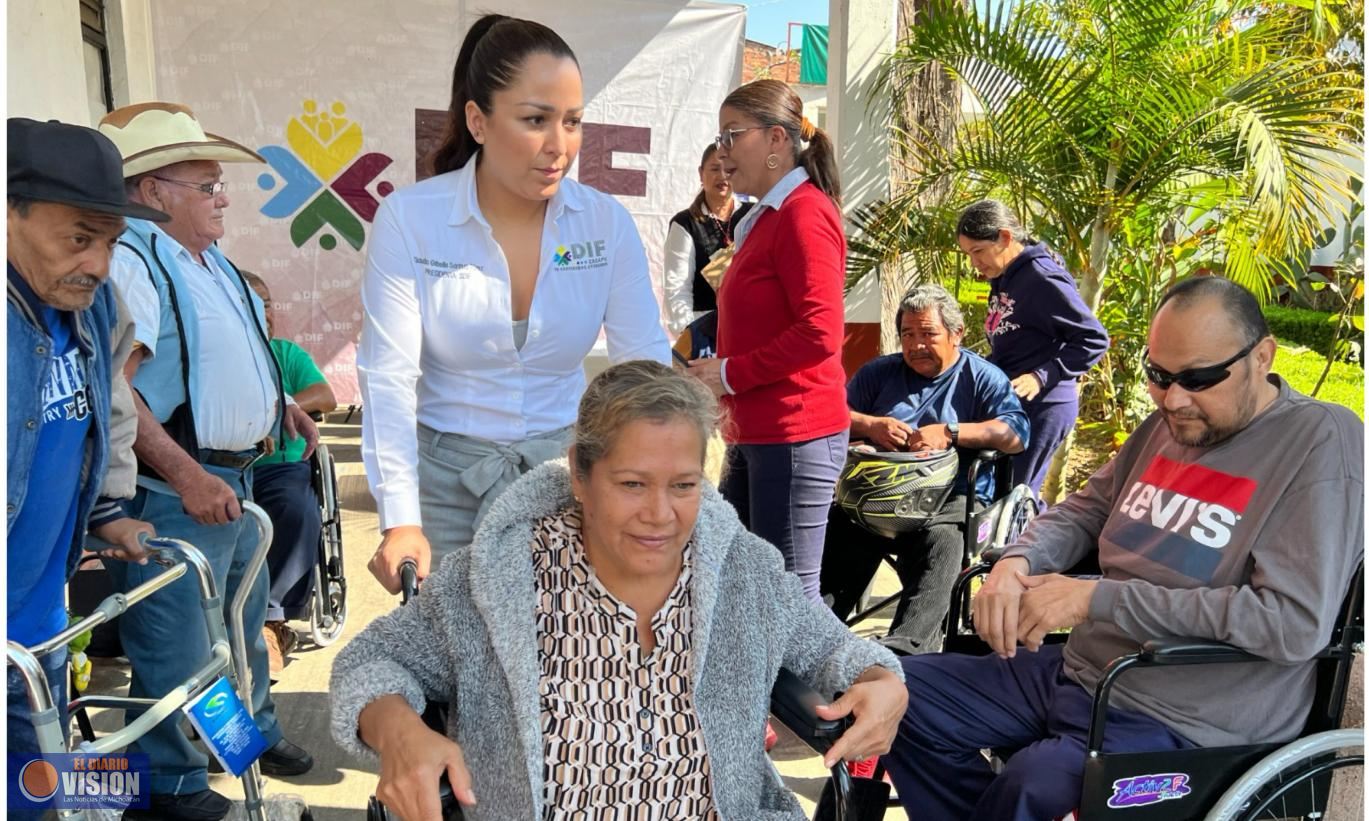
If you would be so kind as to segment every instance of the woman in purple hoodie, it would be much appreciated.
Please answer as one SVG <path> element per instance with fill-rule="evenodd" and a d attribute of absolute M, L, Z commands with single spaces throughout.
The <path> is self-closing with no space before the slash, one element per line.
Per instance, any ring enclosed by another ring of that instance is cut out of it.
<path fill-rule="evenodd" d="M 961 214 L 957 226 L 958 243 L 973 265 L 991 284 L 985 329 L 991 350 L 989 359 L 1009 376 L 1031 424 L 1030 446 L 1014 457 L 1014 483 L 1026 483 L 1039 493 L 1053 453 L 1073 427 L 1078 413 L 1077 378 L 1098 362 L 1110 344 L 1107 333 L 1080 296 L 1075 281 L 1059 259 L 1045 244 L 1027 236 L 1017 215 L 1001 202 L 985 199 L 971 205 Z"/>

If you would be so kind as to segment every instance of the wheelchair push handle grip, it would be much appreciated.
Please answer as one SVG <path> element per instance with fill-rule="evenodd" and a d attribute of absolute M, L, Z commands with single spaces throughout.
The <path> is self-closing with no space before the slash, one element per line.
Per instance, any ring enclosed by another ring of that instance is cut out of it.
<path fill-rule="evenodd" d="M 401 584 L 401 601 L 405 605 L 417 595 L 418 589 L 417 563 L 412 559 L 406 559 L 401 562 L 399 572 Z"/>

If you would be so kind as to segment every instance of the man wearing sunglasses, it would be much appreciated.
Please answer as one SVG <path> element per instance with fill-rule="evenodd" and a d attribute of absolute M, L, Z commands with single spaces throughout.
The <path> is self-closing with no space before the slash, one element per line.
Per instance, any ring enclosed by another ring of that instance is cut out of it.
<path fill-rule="evenodd" d="M 1085 487 L 1035 520 L 1019 542 L 1008 547 L 973 602 L 974 627 L 994 652 L 986 656 L 924 655 L 903 660 L 910 701 L 899 737 L 885 759 L 904 807 L 932 818 L 1038 819 L 1065 816 L 1079 804 L 1092 693 L 1107 664 L 1151 638 L 1172 637 L 1225 643 L 1269 661 L 1165 668 L 1120 678 L 1108 705 L 1107 750 L 1118 753 L 1290 741 L 1300 732 L 1313 701 L 1314 657 L 1326 645 L 1355 568 L 1363 560 L 1363 423 L 1349 410 L 1300 395 L 1271 370 L 1277 348 L 1253 295 L 1227 279 L 1187 279 L 1166 293 L 1152 322 L 1144 369 L 1157 410 L 1132 434 L 1115 458 L 1090 477 Z M 998 776 L 988 770 L 979 749 L 1020 748 Z M 1071 578 L 1060 574 L 1094 553 L 1102 578 Z M 1044 644 L 1048 631 L 1071 628 L 1066 644 Z"/>

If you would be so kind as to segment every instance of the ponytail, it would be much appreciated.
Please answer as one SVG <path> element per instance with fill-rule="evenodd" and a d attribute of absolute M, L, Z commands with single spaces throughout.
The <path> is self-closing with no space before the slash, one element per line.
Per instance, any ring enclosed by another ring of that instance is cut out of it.
<path fill-rule="evenodd" d="M 480 148 L 466 124 L 466 104 L 473 101 L 486 115 L 491 111 L 493 94 L 512 84 L 529 56 L 538 52 L 566 58 L 578 63 L 573 52 L 561 37 L 548 27 L 535 22 L 497 14 L 487 14 L 478 19 L 470 28 L 462 42 L 453 71 L 447 123 L 442 142 L 429 158 L 432 174 L 441 174 L 463 168 Z"/>
<path fill-rule="evenodd" d="M 744 113 L 766 126 L 779 125 L 788 132 L 794 148 L 794 162 L 808 172 L 811 182 L 840 206 L 841 189 L 834 147 L 829 137 L 804 117 L 802 101 L 788 85 L 778 80 L 764 79 L 748 83 L 734 90 L 727 96 L 722 105 Z"/>
<path fill-rule="evenodd" d="M 834 146 L 827 134 L 809 123 L 805 118 L 803 122 L 811 128 L 811 136 L 804 137 L 808 144 L 799 154 L 798 162 L 807 172 L 812 183 L 829 196 L 841 208 L 841 186 L 837 166 Z"/>

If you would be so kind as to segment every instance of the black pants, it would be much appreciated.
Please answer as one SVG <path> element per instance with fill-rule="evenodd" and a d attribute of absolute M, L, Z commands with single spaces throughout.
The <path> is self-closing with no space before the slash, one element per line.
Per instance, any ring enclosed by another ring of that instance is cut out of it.
<path fill-rule="evenodd" d="M 964 547 L 965 496 L 952 496 L 927 529 L 892 539 L 872 534 L 855 523 L 835 505 L 831 507 L 823 556 L 821 588 L 823 596 L 832 596 L 832 609 L 838 617 L 845 619 L 851 614 L 886 554 L 895 554 L 901 585 L 906 594 L 906 605 L 895 614 L 890 634 L 910 639 L 920 653 L 940 651 L 952 586 L 961 569 Z"/>
<path fill-rule="evenodd" d="M 273 522 L 274 536 L 267 557 L 270 585 L 266 618 L 268 622 L 307 618 L 321 531 L 321 513 L 318 498 L 311 485 L 311 465 L 307 462 L 261 465 L 254 469 L 254 499 L 267 513 Z"/>

